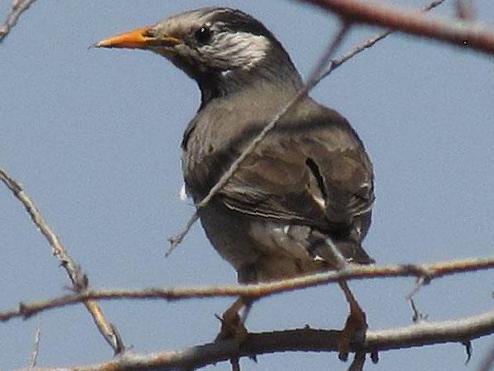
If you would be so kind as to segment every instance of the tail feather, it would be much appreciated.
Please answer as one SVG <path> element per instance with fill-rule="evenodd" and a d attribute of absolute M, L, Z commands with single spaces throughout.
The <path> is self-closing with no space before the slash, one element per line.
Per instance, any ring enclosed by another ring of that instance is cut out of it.
<path fill-rule="evenodd" d="M 313 233 L 310 239 L 310 243 L 309 252 L 314 256 L 325 261 L 338 270 L 342 266 L 341 262 L 342 258 L 348 263 L 361 264 L 363 265 L 372 264 L 376 261 L 369 256 L 360 243 L 350 239 L 334 240 L 328 237 L 318 233 Z"/>
<path fill-rule="evenodd" d="M 348 262 L 366 265 L 375 263 L 375 260 L 369 256 L 360 243 L 349 240 L 346 241 L 337 241 L 335 245 L 337 249 L 344 257 Z"/>

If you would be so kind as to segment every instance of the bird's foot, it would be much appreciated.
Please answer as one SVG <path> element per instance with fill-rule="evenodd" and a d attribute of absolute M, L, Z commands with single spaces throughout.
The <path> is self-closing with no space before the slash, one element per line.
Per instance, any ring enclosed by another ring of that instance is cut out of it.
<path fill-rule="evenodd" d="M 338 341 L 338 356 L 340 360 L 347 361 L 350 348 L 350 344 L 353 343 L 359 344 L 364 342 L 365 338 L 365 334 L 368 328 L 365 312 L 362 311 L 359 306 L 358 308 L 353 307 L 347 319 L 344 327 L 341 332 L 340 337 Z"/>
<path fill-rule="evenodd" d="M 215 340 L 216 341 L 231 339 L 236 339 L 243 343 L 248 337 L 248 332 L 235 306 L 232 306 L 226 310 L 221 318 L 218 315 L 217 317 L 221 322 L 221 327 L 220 331 Z"/>

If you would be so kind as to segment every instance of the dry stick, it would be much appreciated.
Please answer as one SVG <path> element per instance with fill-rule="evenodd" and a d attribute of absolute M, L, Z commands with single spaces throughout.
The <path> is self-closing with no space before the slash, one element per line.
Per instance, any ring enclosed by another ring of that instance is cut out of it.
<path fill-rule="evenodd" d="M 179 288 L 151 288 L 136 290 L 89 290 L 79 294 L 70 294 L 48 300 L 28 303 L 21 303 L 17 309 L 0 312 L 0 321 L 5 321 L 19 317 L 27 318 L 45 310 L 76 304 L 88 300 L 156 299 L 169 300 L 176 300 L 198 298 L 225 297 L 235 297 L 239 296 L 258 299 L 269 295 L 332 283 L 337 283 L 342 280 L 354 280 L 396 277 L 426 277 L 426 282 L 448 275 L 490 269 L 494 269 L 494 256 L 487 258 L 476 258 L 417 265 L 358 266 L 338 271 L 326 272 L 268 283 L 252 285 L 240 285 L 206 286 Z"/>
<path fill-rule="evenodd" d="M 494 31 L 481 24 L 463 21 L 427 17 L 415 11 L 406 10 L 373 1 L 339 0 L 298 0 L 306 3 L 310 3 L 331 11 L 353 22 L 363 23 L 391 29 L 413 35 L 441 41 L 459 46 L 468 47 L 489 54 L 494 54 Z"/>
<path fill-rule="evenodd" d="M 191 347 L 176 351 L 170 351 L 147 354 L 134 354 L 128 353 L 104 363 L 63 369 L 65 370 L 92 371 L 113 370 L 147 370 L 151 369 L 170 370 L 189 370 L 196 369 L 219 362 L 227 361 L 233 357 L 249 357 L 255 355 L 292 351 L 305 351 L 328 352 L 337 351 L 337 346 L 340 336 L 340 331 L 304 328 L 300 329 L 279 331 L 264 333 L 250 333 L 246 341 L 239 345 L 237 340 L 228 340 Z M 352 343 L 351 352 L 355 351 L 369 353 L 447 343 L 459 343 L 489 335 L 494 333 L 494 310 L 486 313 L 466 318 L 447 321 L 416 324 L 404 327 L 386 330 L 368 331 L 364 343 L 357 348 Z M 43 370 L 49 371 L 60 370 L 52 368 Z"/>
<path fill-rule="evenodd" d="M 409 302 L 413 313 L 412 320 L 413 323 L 418 323 L 422 321 L 427 320 L 428 316 L 427 314 L 424 314 L 419 311 L 417 307 L 413 298 L 409 298 L 408 300 Z"/>
<path fill-rule="evenodd" d="M 36 0 L 13 0 L 10 13 L 8 14 L 4 24 L 0 26 L 0 44 L 9 33 L 16 24 L 21 14 L 29 8 Z"/>
<path fill-rule="evenodd" d="M 224 186 L 237 170 L 246 157 L 252 152 L 268 133 L 293 105 L 333 71 L 345 62 L 366 49 L 371 47 L 376 43 L 395 31 L 389 31 L 380 33 L 358 45 L 353 49 L 339 57 L 330 61 L 325 70 L 326 61 L 322 58 L 311 76 L 315 76 L 312 87 L 308 88 L 308 84 L 299 93 L 264 129 L 251 143 L 231 166 L 229 169 L 212 189 L 208 195 L 197 205 L 197 209 L 178 234 L 169 238 L 170 246 L 165 255 L 169 256 L 172 252 L 182 241 L 193 225 L 199 218 L 197 210 L 207 205 L 210 201 Z M 446 0 L 434 0 L 428 5 L 421 10 L 428 11 L 443 3 Z M 320 69 L 320 75 L 315 75 L 316 69 Z M 325 62 L 323 66 L 321 62 Z"/>
<path fill-rule="evenodd" d="M 36 329 L 34 341 L 31 354 L 31 360 L 30 365 L 31 367 L 35 367 L 37 362 L 39 351 L 40 340 L 41 332 L 41 324 L 38 324 L 37 328 Z"/>
<path fill-rule="evenodd" d="M 325 78 L 344 63 L 353 57 L 367 49 L 396 31 L 392 30 L 388 30 L 380 33 L 375 34 L 375 35 L 366 41 L 358 45 L 346 53 L 335 59 L 333 59 L 325 72 L 322 78 Z M 429 11 L 442 4 L 446 0 L 434 0 L 427 5 L 420 9 L 424 12 Z"/>
<path fill-rule="evenodd" d="M 337 33 L 331 40 L 320 59 L 311 73 L 307 82 L 289 102 L 285 106 L 263 129 L 248 145 L 214 186 L 210 190 L 206 197 L 197 204 L 195 212 L 179 234 L 169 238 L 170 246 L 165 256 L 169 256 L 174 249 L 180 244 L 187 233 L 198 218 L 198 212 L 203 208 L 209 204 L 213 197 L 217 195 L 226 184 L 232 177 L 242 164 L 264 139 L 289 112 L 298 103 L 320 82 L 323 77 L 323 73 L 327 67 L 333 54 L 342 41 L 350 27 L 349 23 L 342 19 L 342 23 Z"/>
<path fill-rule="evenodd" d="M 19 184 L 2 169 L 0 169 L 0 180 L 11 190 L 14 195 L 23 205 L 30 216 L 33 222 L 47 240 L 52 249 L 53 255 L 57 257 L 61 264 L 66 270 L 73 285 L 73 289 L 78 293 L 82 293 L 88 289 L 88 279 L 86 275 L 82 273 L 80 268 L 69 255 L 57 236 L 48 225 L 41 214 L 32 201 Z M 85 299 L 84 303 L 91 315 L 98 329 L 110 346 L 114 349 L 115 353 L 121 352 L 124 347 L 122 342 L 113 325 L 108 323 L 103 314 L 99 306 L 95 301 Z"/>

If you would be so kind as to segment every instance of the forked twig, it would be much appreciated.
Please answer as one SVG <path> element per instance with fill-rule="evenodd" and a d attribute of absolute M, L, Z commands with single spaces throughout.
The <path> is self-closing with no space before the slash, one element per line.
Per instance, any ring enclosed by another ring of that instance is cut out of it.
<path fill-rule="evenodd" d="M 67 252 L 60 240 L 47 223 L 42 215 L 28 195 L 24 191 L 20 184 L 8 175 L 5 170 L 0 169 L 0 181 L 2 181 L 22 204 L 30 216 L 33 222 L 48 242 L 51 247 L 53 255 L 58 259 L 60 263 L 65 269 L 72 283 L 73 289 L 78 293 L 84 293 L 88 288 L 88 278 Z M 113 325 L 109 324 L 96 301 L 89 300 L 85 300 L 84 303 L 91 315 L 99 331 L 108 343 L 114 350 L 115 354 L 121 352 L 124 347 L 121 339 L 116 332 Z"/>
<path fill-rule="evenodd" d="M 154 299 L 169 300 L 179 300 L 197 298 L 228 297 L 235 297 L 239 296 L 256 299 L 285 292 L 332 283 L 337 283 L 343 280 L 353 280 L 372 279 L 392 277 L 414 277 L 421 276 L 426 270 L 431 280 L 449 275 L 490 269 L 494 269 L 494 256 L 487 258 L 477 258 L 440 262 L 430 264 L 416 265 L 358 266 L 338 271 L 332 271 L 272 282 L 252 285 L 203 286 L 179 288 L 166 288 L 126 289 L 88 290 L 80 294 L 72 294 L 37 302 L 21 303 L 18 308 L 0 313 L 0 321 L 5 321 L 18 317 L 27 318 L 45 310 L 71 305 L 90 300 Z"/>
<path fill-rule="evenodd" d="M 465 47 L 488 54 L 494 54 L 494 31 L 484 25 L 463 20 L 459 22 L 455 19 L 425 17 L 416 11 L 407 10 L 376 1 L 340 0 L 298 0 L 307 3 L 311 3 L 356 23 L 368 24 L 396 30 L 403 33 L 451 44 L 456 46 Z"/>
<path fill-rule="evenodd" d="M 323 79 L 332 73 L 332 72 L 350 59 L 359 54 L 365 50 L 370 48 L 378 42 L 382 40 L 388 36 L 396 32 L 395 30 L 390 30 L 382 32 L 376 34 L 367 40 L 359 44 L 347 52 L 337 58 L 332 60 L 326 71 L 324 72 Z M 430 3 L 421 9 L 424 13 L 425 12 L 429 11 L 442 4 L 445 0 L 435 0 Z"/>

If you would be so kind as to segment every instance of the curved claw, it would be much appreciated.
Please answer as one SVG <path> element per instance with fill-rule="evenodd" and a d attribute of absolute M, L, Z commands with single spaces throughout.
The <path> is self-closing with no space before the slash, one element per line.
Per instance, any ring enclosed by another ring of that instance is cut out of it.
<path fill-rule="evenodd" d="M 221 329 L 215 340 L 216 341 L 231 339 L 236 339 L 242 342 L 246 340 L 248 336 L 248 331 L 244 325 L 245 317 L 243 320 L 239 314 L 239 311 L 245 306 L 249 307 L 242 298 L 239 298 L 224 312 L 221 318 L 218 315 L 217 317 L 221 322 Z"/>

